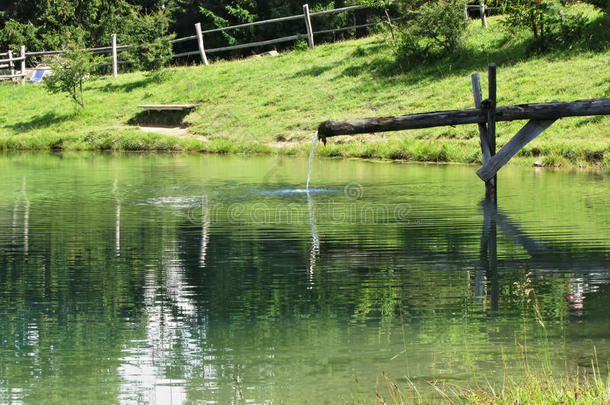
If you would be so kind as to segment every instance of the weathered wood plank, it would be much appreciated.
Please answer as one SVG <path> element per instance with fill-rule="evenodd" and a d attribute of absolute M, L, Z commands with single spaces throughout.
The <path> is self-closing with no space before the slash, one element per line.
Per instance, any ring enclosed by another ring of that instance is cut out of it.
<path fill-rule="evenodd" d="M 483 122 L 478 124 L 480 139 L 480 143 L 481 147 L 483 164 L 485 164 L 491 157 L 488 144 L 487 137 L 487 126 Z M 482 108 L 482 93 L 479 74 L 477 72 L 471 76 L 475 108 L 480 109 Z"/>
<path fill-rule="evenodd" d="M 345 11 L 357 10 L 367 8 L 367 6 L 363 6 L 359 5 L 360 6 L 349 6 L 341 8 L 325 10 L 316 12 L 309 13 L 313 16 L 342 12 Z"/>
<path fill-rule="evenodd" d="M 201 25 L 200 23 L 196 23 L 195 26 L 198 43 L 198 47 L 203 64 L 207 66 L 209 64 L 206 53 L 204 45 L 203 36 L 202 32 Z"/>
<path fill-rule="evenodd" d="M 306 27 L 307 31 L 307 37 L 309 48 L 313 49 L 315 47 L 313 34 L 313 30 L 311 21 L 309 8 L 308 4 L 304 4 L 303 7 L 303 13 Z"/>
<path fill-rule="evenodd" d="M 141 108 L 147 110 L 160 110 L 158 111 L 167 110 L 165 111 L 185 110 L 192 109 L 197 107 L 201 105 L 199 104 L 176 104 L 172 105 L 138 105 L 138 108 Z"/>
<path fill-rule="evenodd" d="M 231 26 L 216 28 L 203 31 L 202 30 L 203 34 L 206 34 L 215 32 L 219 32 L 228 30 L 248 27 L 265 24 L 281 22 L 286 21 L 297 20 L 303 18 L 303 15 L 294 15 L 292 16 L 280 17 L 278 18 L 258 21 Z"/>
<path fill-rule="evenodd" d="M 484 182 L 496 175 L 497 171 L 501 168 L 524 146 L 539 135 L 557 120 L 531 120 L 494 156 L 477 171 L 477 174 Z"/>
<path fill-rule="evenodd" d="M 303 37 L 306 37 L 306 34 L 299 34 L 301 35 L 296 35 L 270 40 L 256 42 L 244 44 L 230 46 L 211 49 L 206 50 L 207 53 L 211 53 L 225 51 L 241 49 L 253 47 L 269 45 L 274 44 L 296 40 Z"/>
<path fill-rule="evenodd" d="M 432 112 L 398 116 L 337 121 L 331 120 L 322 122 L 317 129 L 321 138 L 344 135 L 427 128 L 433 127 L 485 123 L 487 119 L 485 111 L 481 109 L 464 109 Z M 599 98 L 566 102 L 558 102 L 523 104 L 496 108 L 496 122 L 532 119 L 539 120 L 557 119 L 563 117 L 602 115 L 610 115 L 610 98 Z"/>
<path fill-rule="evenodd" d="M 117 78 L 118 74 L 118 67 L 117 46 L 117 39 L 116 34 L 111 34 L 112 60 L 112 67 L 113 77 Z"/>
<path fill-rule="evenodd" d="M 488 96 L 489 94 L 487 113 L 487 136 L 490 154 L 492 158 L 496 153 L 496 110 L 497 96 L 496 65 L 492 63 L 488 67 Z M 486 199 L 492 201 L 497 201 L 497 177 L 494 176 L 485 181 L 486 195 Z M 483 11 L 483 19 L 484 17 L 484 8 Z"/>

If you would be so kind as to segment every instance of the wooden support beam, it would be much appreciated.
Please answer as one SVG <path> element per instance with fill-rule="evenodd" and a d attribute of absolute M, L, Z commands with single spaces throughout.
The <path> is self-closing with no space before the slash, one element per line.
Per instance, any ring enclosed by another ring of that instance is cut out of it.
<path fill-rule="evenodd" d="M 8 53 L 8 59 L 10 70 L 10 75 L 14 77 L 15 76 L 14 63 L 13 55 L 12 50 L 9 50 Z"/>
<path fill-rule="evenodd" d="M 340 135 L 347 135 L 426 128 L 444 126 L 486 123 L 487 119 L 486 111 L 482 109 L 468 109 L 464 110 L 454 110 L 423 113 L 399 116 L 338 121 L 331 120 L 322 122 L 317 129 L 321 139 Z M 539 120 L 557 119 L 563 117 L 602 115 L 610 115 L 610 98 L 580 100 L 571 102 L 555 102 L 517 105 L 504 107 L 496 107 L 496 122 L 532 119 Z"/>
<path fill-rule="evenodd" d="M 489 149 L 489 145 L 487 139 L 487 126 L 483 122 L 478 124 L 480 139 L 480 143 L 482 154 L 482 158 L 483 164 L 487 163 L 491 157 Z M 475 108 L 480 109 L 482 108 L 482 93 L 479 74 L 477 72 L 471 76 Z"/>
<path fill-rule="evenodd" d="M 483 167 L 478 170 L 477 174 L 483 181 L 487 181 L 496 175 L 497 171 L 501 168 L 524 146 L 553 124 L 556 120 L 531 120 L 494 156 L 488 161 L 484 163 Z"/>
<path fill-rule="evenodd" d="M 117 49 L 117 45 L 116 34 L 111 34 L 112 59 L 112 67 L 113 77 L 117 78 L 118 74 L 118 66 Z"/>
<path fill-rule="evenodd" d="M 496 154 L 496 110 L 497 96 L 496 73 L 497 68 L 495 64 L 489 64 L 488 69 L 488 96 L 489 94 L 487 110 L 487 137 L 491 159 Z M 493 177 L 485 181 L 486 199 L 493 202 L 497 201 L 497 177 L 493 175 Z"/>
<path fill-rule="evenodd" d="M 304 4 L 303 7 L 303 13 L 305 21 L 306 28 L 307 30 L 307 38 L 309 47 L 312 49 L 315 47 L 314 40 L 313 31 L 308 4 Z"/>
<path fill-rule="evenodd" d="M 20 72 L 22 76 L 21 80 L 21 84 L 25 86 L 26 76 L 26 60 L 25 55 L 26 57 L 25 45 L 21 45 L 20 48 L 20 55 L 21 59 Z"/>
<path fill-rule="evenodd" d="M 487 21 L 485 11 L 486 13 L 486 8 L 482 0 L 479 3 L 479 8 L 482 22 L 482 26 L 485 28 L 487 28 Z"/>
<path fill-rule="evenodd" d="M 204 45 L 202 32 L 200 23 L 196 23 L 195 25 L 196 33 L 198 41 L 199 52 L 201 56 L 202 61 L 207 67 L 208 63 L 209 65 L 205 50 Z"/>

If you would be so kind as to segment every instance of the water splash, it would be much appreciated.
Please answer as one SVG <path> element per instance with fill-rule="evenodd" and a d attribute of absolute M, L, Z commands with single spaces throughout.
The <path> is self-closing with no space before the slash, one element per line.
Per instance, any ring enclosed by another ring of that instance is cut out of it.
<path fill-rule="evenodd" d="M 316 131 L 315 135 L 314 135 L 311 147 L 309 156 L 308 173 L 306 185 L 306 189 L 308 192 L 309 188 L 310 178 L 313 160 L 314 155 L 315 153 L 315 149 L 318 139 L 318 132 Z"/>

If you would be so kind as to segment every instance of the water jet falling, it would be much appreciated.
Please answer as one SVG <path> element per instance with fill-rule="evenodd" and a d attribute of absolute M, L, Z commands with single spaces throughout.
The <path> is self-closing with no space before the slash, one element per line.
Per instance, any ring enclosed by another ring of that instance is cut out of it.
<path fill-rule="evenodd" d="M 315 151 L 315 149 L 318 139 L 318 132 L 316 131 L 314 135 L 311 147 L 309 156 L 308 173 L 306 185 L 306 191 L 310 190 L 309 189 L 310 178 L 313 159 Z"/>

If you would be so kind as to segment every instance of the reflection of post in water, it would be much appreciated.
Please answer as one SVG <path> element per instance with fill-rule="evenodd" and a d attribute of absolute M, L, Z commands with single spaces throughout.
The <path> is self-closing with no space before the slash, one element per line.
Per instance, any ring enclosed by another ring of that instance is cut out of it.
<path fill-rule="evenodd" d="M 480 265 L 475 274 L 475 287 L 474 292 L 475 298 L 475 302 L 482 302 L 485 295 L 486 297 L 485 284 L 485 280 L 489 280 L 491 308 L 495 312 L 498 308 L 498 304 L 499 290 L 497 268 L 497 232 L 496 221 L 497 207 L 495 201 L 487 200 L 483 200 L 480 204 L 483 210 L 483 224 L 480 248 Z"/>
<path fill-rule="evenodd" d="M 202 228 L 202 232 L 200 252 L 200 257 L 199 259 L 200 267 L 204 268 L 206 263 L 206 259 L 207 249 L 209 238 L 209 221 L 210 223 L 209 214 L 208 201 L 207 196 L 203 195 L 202 197 L 201 204 L 202 209 L 201 214 Z"/>
<path fill-rule="evenodd" d="M 30 206 L 30 202 L 27 197 L 27 182 L 25 176 L 23 179 L 21 192 L 23 200 L 23 243 L 24 255 L 28 256 L 29 244 L 29 222 Z M 12 220 L 12 233 L 11 246 L 17 246 L 17 240 L 18 234 L 17 230 L 18 226 L 19 208 L 20 198 L 16 198 L 14 204 Z"/>
<path fill-rule="evenodd" d="M 499 227 L 502 233 L 520 245 L 529 253 L 531 262 L 541 264 L 554 259 L 551 250 L 542 242 L 527 234 L 505 214 L 499 209 L 494 201 L 484 200 L 479 204 L 482 208 L 484 217 L 480 251 L 480 258 L 481 266 L 476 270 L 474 292 L 476 302 L 482 302 L 482 297 L 486 296 L 485 287 L 485 279 L 489 280 L 489 285 L 491 289 L 491 305 L 493 310 L 497 310 L 498 296 L 497 257 L 497 227 Z"/>
<path fill-rule="evenodd" d="M 312 238 L 312 243 L 310 251 L 310 260 L 308 272 L 308 276 L 309 286 L 312 287 L 313 285 L 313 280 L 314 270 L 316 262 L 320 249 L 319 239 L 316 228 L 313 207 L 313 201 L 309 192 L 307 192 L 308 213 Z"/>
<path fill-rule="evenodd" d="M 28 256 L 29 246 L 29 222 L 30 206 L 30 202 L 27 197 L 26 186 L 26 179 L 24 176 L 22 189 L 24 200 L 24 216 L 23 220 L 24 226 L 23 224 L 24 234 L 24 255 Z"/>
<path fill-rule="evenodd" d="M 119 180 L 115 179 L 113 185 L 112 192 L 115 197 L 116 206 L 115 221 L 115 253 L 116 257 L 120 257 L 120 252 L 121 248 L 120 243 L 120 224 L 121 206 L 121 202 L 117 192 L 118 188 L 118 181 Z"/>

